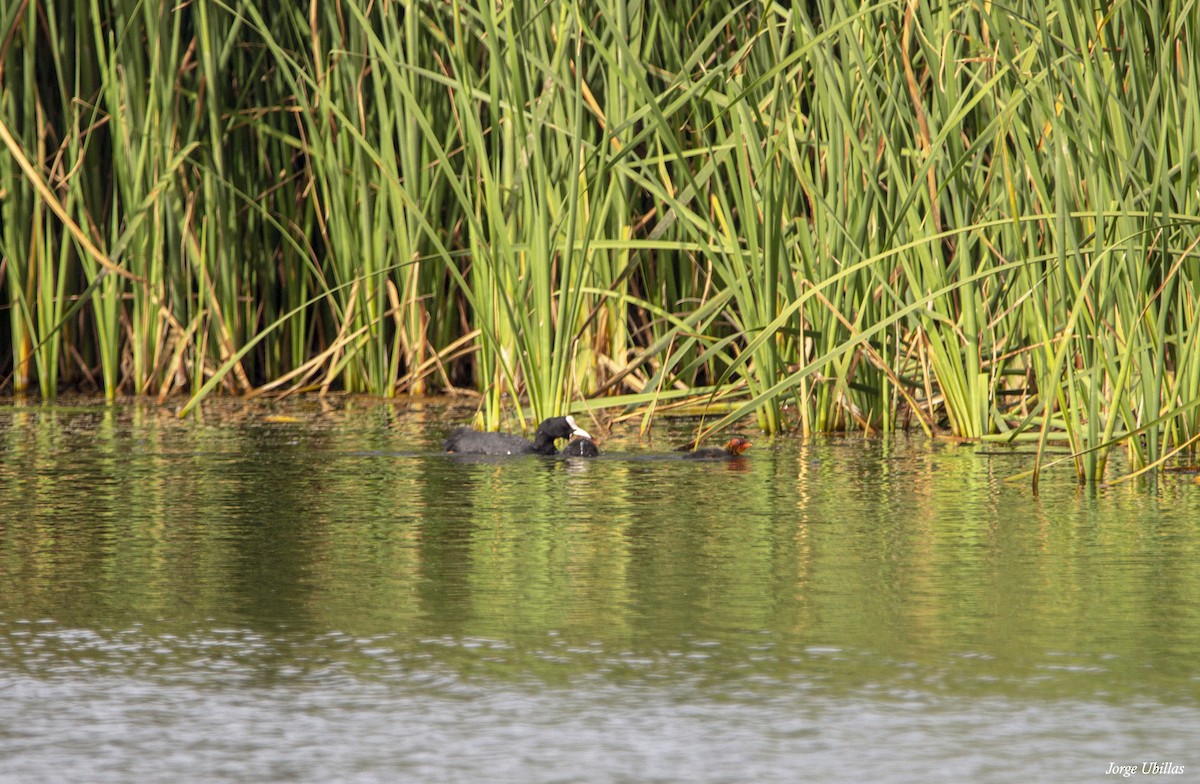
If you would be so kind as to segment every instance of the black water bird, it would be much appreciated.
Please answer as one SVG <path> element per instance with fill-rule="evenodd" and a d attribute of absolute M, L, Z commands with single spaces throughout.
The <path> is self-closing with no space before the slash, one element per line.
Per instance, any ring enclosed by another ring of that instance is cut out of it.
<path fill-rule="evenodd" d="M 557 452 L 555 441 L 576 436 L 591 440 L 591 435 L 578 426 L 573 416 L 547 418 L 538 426 L 532 442 L 518 435 L 504 433 L 480 432 L 467 427 L 461 427 L 454 430 L 444 442 L 444 447 L 447 452 L 466 454 L 505 455 L 534 454 L 553 455 Z"/>
<path fill-rule="evenodd" d="M 741 436 L 734 436 L 722 447 L 709 447 L 688 452 L 682 456 L 686 459 L 731 459 L 741 457 L 744 452 L 752 446 L 751 442 Z"/>
<path fill-rule="evenodd" d="M 572 438 L 568 444 L 562 449 L 562 455 L 568 457 L 582 457 L 589 458 L 599 456 L 600 453 L 596 444 L 590 437 L 580 437 L 576 438 Z"/>

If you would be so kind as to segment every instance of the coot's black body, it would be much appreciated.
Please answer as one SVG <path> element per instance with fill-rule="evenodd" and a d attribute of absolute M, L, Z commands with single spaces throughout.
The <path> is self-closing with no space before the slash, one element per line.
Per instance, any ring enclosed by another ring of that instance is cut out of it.
<path fill-rule="evenodd" d="M 594 441 L 590 438 L 581 437 L 572 439 L 562 450 L 562 455 L 568 457 L 583 457 L 587 458 L 599 456 L 600 453 Z"/>
<path fill-rule="evenodd" d="M 731 438 L 724 447 L 709 447 L 688 452 L 682 456 L 686 459 L 730 459 L 739 457 L 752 445 L 749 441 L 739 436 Z"/>
<path fill-rule="evenodd" d="M 481 432 L 464 427 L 454 430 L 443 444 L 446 451 L 464 454 L 506 455 L 532 454 L 553 455 L 557 452 L 555 441 L 573 436 L 590 439 L 590 435 L 579 427 L 572 416 L 550 418 L 543 421 L 536 430 L 533 443 L 515 434 Z"/>

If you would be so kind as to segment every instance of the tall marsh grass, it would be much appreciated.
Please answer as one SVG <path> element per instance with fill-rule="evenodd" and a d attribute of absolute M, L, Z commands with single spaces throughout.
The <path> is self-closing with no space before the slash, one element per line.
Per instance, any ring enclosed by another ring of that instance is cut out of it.
<path fill-rule="evenodd" d="M 1136 468 L 1150 466 L 1200 440 L 1200 259 L 1200 109 L 1197 98 L 1200 5 L 1117 3 L 1084 12 L 1062 2 L 717 3 L 409 0 L 284 3 L 265 11 L 251 1 L 28 0 L 0 10 L 0 243 L 5 304 L 3 373 L 10 391 L 53 397 L 63 385 L 93 386 L 108 394 L 186 395 L 188 411 L 207 395 L 343 389 L 381 395 L 478 392 L 482 426 L 582 409 L 650 418 L 675 406 L 705 407 L 707 433 L 751 415 L 766 432 L 921 429 L 975 439 L 1066 441 L 1081 480 L 1101 479 L 1112 447 L 1126 447 Z"/>

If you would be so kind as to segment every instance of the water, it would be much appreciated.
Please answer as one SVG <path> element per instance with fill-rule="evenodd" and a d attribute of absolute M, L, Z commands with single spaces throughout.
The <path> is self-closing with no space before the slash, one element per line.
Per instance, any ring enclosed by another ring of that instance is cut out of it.
<path fill-rule="evenodd" d="M 1067 472 L 1048 476 L 1039 496 L 1007 478 L 1030 466 L 1030 455 L 918 438 L 757 441 L 744 462 L 694 464 L 668 455 L 686 423 L 661 426 L 650 444 L 618 430 L 600 460 L 474 459 L 441 455 L 437 440 L 468 414 L 445 406 L 340 401 L 212 408 L 200 420 L 177 420 L 165 408 L 85 405 L 0 410 L 0 782 L 488 782 L 1102 781 L 1111 766 L 1158 761 L 1184 767 L 1168 781 L 1200 781 L 1200 488 L 1188 474 L 1168 474 L 1158 483 L 1080 490 Z"/>

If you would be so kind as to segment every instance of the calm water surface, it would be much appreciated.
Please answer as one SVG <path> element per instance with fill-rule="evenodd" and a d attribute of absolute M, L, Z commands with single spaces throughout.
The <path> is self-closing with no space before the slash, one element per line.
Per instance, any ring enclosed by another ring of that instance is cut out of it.
<path fill-rule="evenodd" d="M 1159 781 L 1200 782 L 1200 487 L 1186 474 L 1167 474 L 1157 483 L 1080 491 L 1066 471 L 1048 477 L 1039 496 L 1007 478 L 1029 466 L 1029 455 L 914 438 L 757 441 L 747 460 L 731 464 L 681 461 L 668 454 L 690 423 L 663 424 L 649 442 L 618 430 L 598 460 L 472 459 L 439 454 L 440 437 L 470 413 L 442 406 L 344 401 L 214 409 L 191 421 L 149 406 L 0 407 L 0 782 L 751 782 L 1106 781 L 1111 763 L 1168 762 L 1184 769 Z"/>

